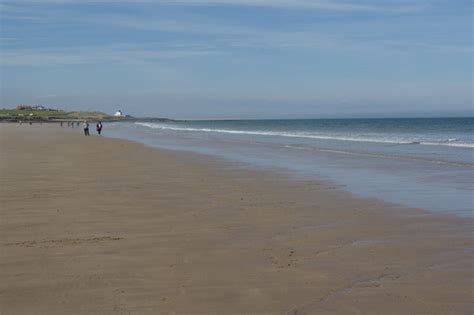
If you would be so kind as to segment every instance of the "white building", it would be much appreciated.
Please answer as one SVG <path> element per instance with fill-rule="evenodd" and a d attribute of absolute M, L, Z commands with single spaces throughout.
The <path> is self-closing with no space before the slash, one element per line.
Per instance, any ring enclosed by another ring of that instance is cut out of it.
<path fill-rule="evenodd" d="M 125 115 L 121 112 L 123 111 L 119 110 L 113 115 L 116 117 L 125 117 Z"/>

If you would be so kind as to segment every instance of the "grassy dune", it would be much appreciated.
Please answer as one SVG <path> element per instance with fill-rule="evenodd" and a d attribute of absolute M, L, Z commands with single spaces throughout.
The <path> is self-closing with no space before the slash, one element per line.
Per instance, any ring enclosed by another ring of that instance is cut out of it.
<path fill-rule="evenodd" d="M 0 120 L 8 120 L 12 121 L 25 120 L 39 120 L 43 121 L 54 120 L 59 120 L 78 119 L 101 120 L 110 120 L 115 118 L 102 112 L 68 112 L 60 110 L 56 111 L 50 110 L 27 110 L 5 109 L 0 109 Z"/>

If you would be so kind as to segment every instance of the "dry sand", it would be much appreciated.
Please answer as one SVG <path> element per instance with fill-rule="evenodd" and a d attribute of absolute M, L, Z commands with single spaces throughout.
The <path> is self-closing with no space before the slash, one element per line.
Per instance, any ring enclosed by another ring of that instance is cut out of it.
<path fill-rule="evenodd" d="M 358 199 L 330 185 L 318 182 L 290 180 L 276 174 L 247 170 L 238 165 L 198 155 L 154 150 L 135 143 L 93 136 L 84 138 L 78 129 L 72 130 L 55 126 L 4 125 L 0 125 L 0 188 L 0 314 L 370 314 L 471 314 L 473 310 L 473 255 L 472 220 L 432 214 L 419 210 L 402 209 L 373 200 Z"/>

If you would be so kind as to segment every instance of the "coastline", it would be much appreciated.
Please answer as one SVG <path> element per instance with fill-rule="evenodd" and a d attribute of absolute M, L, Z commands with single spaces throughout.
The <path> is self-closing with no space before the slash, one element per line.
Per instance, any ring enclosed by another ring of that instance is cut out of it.
<path fill-rule="evenodd" d="M 471 135 L 466 133 L 469 121 L 440 120 L 436 122 L 425 120 L 421 122 L 411 119 L 384 121 L 370 119 L 362 121 L 357 120 L 295 121 L 253 121 L 174 123 L 140 123 L 108 124 L 106 135 L 113 138 L 132 140 L 151 147 L 191 152 L 242 163 L 245 168 L 275 170 L 302 179 L 324 180 L 341 186 L 352 194 L 362 198 L 374 198 L 404 207 L 424 209 L 434 212 L 454 213 L 463 217 L 473 217 L 472 197 L 474 172 L 472 149 L 452 146 L 471 142 Z M 442 130 L 447 128 L 452 131 L 444 133 L 433 133 L 432 130 Z M 371 137 L 373 141 L 364 142 L 352 140 L 366 140 Z M 346 127 L 336 132 L 341 124 Z M 387 131 L 381 127 L 388 123 Z M 422 144 L 430 142 L 440 145 Z M 407 130 L 412 130 L 408 136 Z"/>
<path fill-rule="evenodd" d="M 8 314 L 37 313 L 60 314 L 67 312 L 113 314 L 119 313 L 154 314 L 158 312 L 234 314 L 250 313 L 355 314 L 395 314 L 408 313 L 431 314 L 466 314 L 472 312 L 472 220 L 400 208 L 377 201 L 357 198 L 321 182 L 287 180 L 271 172 L 246 170 L 204 156 L 149 148 L 133 142 L 100 137 L 89 137 L 53 126 L 22 126 L 1 124 L 0 128 L 1 212 L 0 222 L 2 257 L 1 311 Z"/>

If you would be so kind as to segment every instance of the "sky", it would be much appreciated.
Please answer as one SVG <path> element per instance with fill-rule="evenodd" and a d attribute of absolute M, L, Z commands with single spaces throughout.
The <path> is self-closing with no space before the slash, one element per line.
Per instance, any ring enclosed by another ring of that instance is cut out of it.
<path fill-rule="evenodd" d="M 473 116 L 473 2 L 469 0 L 187 0 L 0 0 L 0 59 L 1 107 L 8 108 L 21 104 L 40 105 L 68 110 L 97 110 L 112 113 L 119 109 L 129 115 L 193 119 L 299 118 Z"/>

